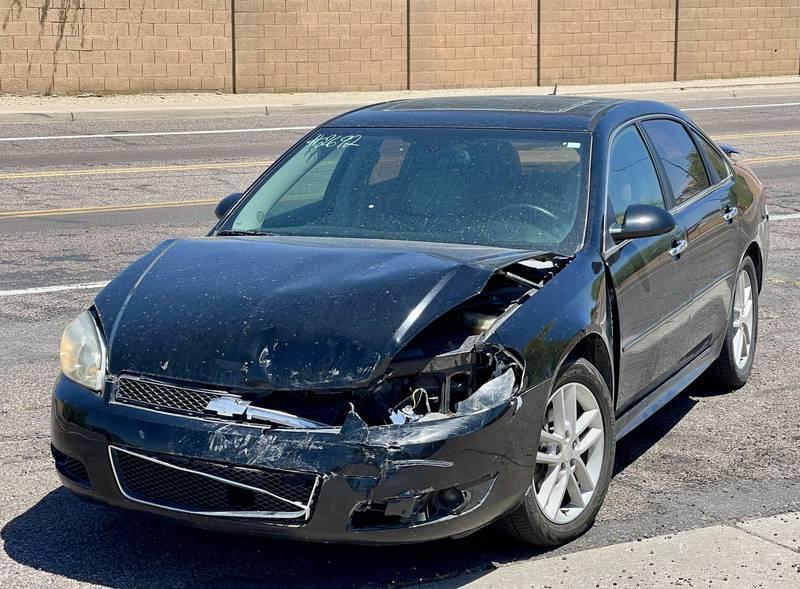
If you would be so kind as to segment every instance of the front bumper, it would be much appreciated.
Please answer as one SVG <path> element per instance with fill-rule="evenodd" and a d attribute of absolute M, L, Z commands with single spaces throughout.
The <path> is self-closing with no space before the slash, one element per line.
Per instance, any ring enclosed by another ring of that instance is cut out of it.
<path fill-rule="evenodd" d="M 488 524 L 518 506 L 531 483 L 538 443 L 538 431 L 550 382 L 546 382 L 509 401 L 477 413 L 442 420 L 412 424 L 370 427 L 345 424 L 341 431 L 271 430 L 231 422 L 183 417 L 108 402 L 108 392 L 102 397 L 60 376 L 53 393 L 52 420 L 52 441 L 57 462 L 68 457 L 85 467 L 88 484 L 59 467 L 61 482 L 71 491 L 111 505 L 168 516 L 207 529 L 327 542 L 388 544 L 418 542 L 465 535 Z M 241 466 L 317 474 L 319 480 L 307 520 L 289 523 L 267 518 L 240 518 L 187 513 L 136 501 L 124 496 L 111 465 L 109 446 L 133 452 L 167 455 Z M 473 487 L 485 495 L 461 512 L 420 523 L 359 522 L 353 515 L 370 506 L 391 504 L 399 498 L 426 497 L 448 488 L 463 488 L 476 482 L 489 482 Z"/>

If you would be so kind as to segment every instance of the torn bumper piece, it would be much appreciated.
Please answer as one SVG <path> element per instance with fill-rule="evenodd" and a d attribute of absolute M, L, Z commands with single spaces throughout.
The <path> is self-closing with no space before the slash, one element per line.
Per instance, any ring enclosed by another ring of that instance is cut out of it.
<path fill-rule="evenodd" d="M 74 493 L 108 504 L 169 516 L 203 528 L 316 541 L 356 543 L 407 543 L 465 535 L 484 526 L 518 506 L 531 483 L 538 443 L 538 424 L 549 387 L 548 382 L 489 407 L 480 406 L 475 412 L 412 423 L 368 427 L 354 412 L 340 429 L 264 429 L 254 424 L 185 417 L 113 403 L 62 377 L 53 392 L 52 437 L 54 451 L 86 469 L 80 481 L 59 466 L 62 483 Z M 168 468 L 170 482 L 182 491 L 173 496 L 144 500 L 141 493 L 164 485 L 148 486 L 146 475 Z M 113 466 L 114 454 L 128 459 L 130 453 L 149 458 L 152 469 L 138 468 L 137 463 Z M 190 491 L 203 488 L 201 508 L 187 504 Z M 277 513 L 293 513 L 295 517 L 276 517 Z"/>

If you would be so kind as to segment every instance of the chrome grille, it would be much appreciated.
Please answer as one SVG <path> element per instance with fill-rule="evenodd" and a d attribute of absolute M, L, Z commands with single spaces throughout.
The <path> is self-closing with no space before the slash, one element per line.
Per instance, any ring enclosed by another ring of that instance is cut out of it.
<path fill-rule="evenodd" d="M 209 401 L 216 398 L 227 397 L 238 398 L 237 396 L 226 393 L 181 387 L 123 376 L 119 378 L 113 397 L 116 402 L 136 405 L 171 412 L 194 415 L 202 415 Z"/>
<path fill-rule="evenodd" d="M 255 517 L 267 519 L 296 520 L 300 523 L 308 518 L 318 483 L 318 476 L 313 474 L 234 466 L 164 454 L 144 454 L 110 446 L 111 461 L 121 492 L 131 500 L 172 510 L 197 514 L 230 517 Z"/>

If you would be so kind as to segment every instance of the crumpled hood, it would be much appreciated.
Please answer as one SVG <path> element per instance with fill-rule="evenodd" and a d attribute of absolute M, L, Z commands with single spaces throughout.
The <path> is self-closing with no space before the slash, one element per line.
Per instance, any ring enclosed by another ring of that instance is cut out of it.
<path fill-rule="evenodd" d="M 95 302 L 108 343 L 110 374 L 127 372 L 235 388 L 265 387 L 275 389 L 364 386 L 420 330 L 438 316 L 479 292 L 496 269 L 532 253 L 481 247 L 360 240 L 271 237 L 215 238 L 167 241 L 123 272 L 100 293 Z"/>

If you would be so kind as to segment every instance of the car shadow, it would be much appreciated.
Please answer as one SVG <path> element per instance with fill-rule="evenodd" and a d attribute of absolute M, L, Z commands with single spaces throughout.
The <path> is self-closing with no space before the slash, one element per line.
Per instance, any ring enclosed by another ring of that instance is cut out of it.
<path fill-rule="evenodd" d="M 618 475 L 669 433 L 698 403 L 698 398 L 718 396 L 731 393 L 730 389 L 724 389 L 713 383 L 711 379 L 703 375 L 664 407 L 624 438 L 617 447 L 616 452 L 613 476 Z"/>
<path fill-rule="evenodd" d="M 191 528 L 169 520 L 92 504 L 79 500 L 63 488 L 58 488 L 6 525 L 0 532 L 7 555 L 20 564 L 76 580 L 118 589 L 212 587 L 216 589 L 243 589 L 270 587 L 378 587 L 414 585 L 422 580 L 445 579 L 468 573 L 474 578 L 492 569 L 494 562 L 527 559 L 545 552 L 501 537 L 490 528 L 461 540 L 448 540 L 416 545 L 385 547 L 357 547 L 270 540 L 262 538 L 224 534 Z"/>
<path fill-rule="evenodd" d="M 357 547 L 270 540 L 262 538 L 224 534 L 191 528 L 162 518 L 91 504 L 80 500 L 62 488 L 57 488 L 0 530 L 6 553 L 17 563 L 72 579 L 119 589 L 137 589 L 141 587 L 179 588 L 212 586 L 216 589 L 247 589 L 259 587 L 378 587 L 414 585 L 424 580 L 441 580 L 463 575 L 472 580 L 493 569 L 496 563 L 509 563 L 546 554 L 548 550 L 511 542 L 492 527 L 460 540 L 448 540 L 416 545 L 385 547 Z M 617 449 L 614 476 L 623 471 L 666 435 L 698 403 L 697 398 L 728 393 L 700 382 L 694 384 L 624 439 Z"/>

